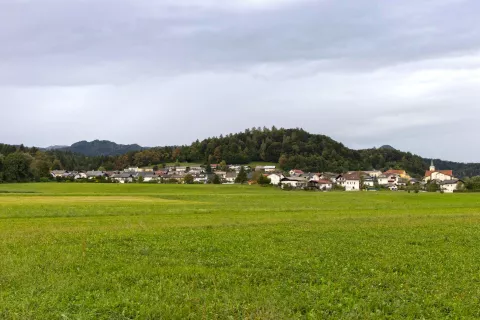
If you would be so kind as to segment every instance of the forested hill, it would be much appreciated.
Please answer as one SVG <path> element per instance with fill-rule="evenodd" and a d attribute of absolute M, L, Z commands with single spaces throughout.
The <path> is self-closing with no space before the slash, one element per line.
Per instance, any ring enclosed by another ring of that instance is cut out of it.
<path fill-rule="evenodd" d="M 424 159 L 419 156 L 389 148 L 358 150 L 350 149 L 326 136 L 309 133 L 301 129 L 278 129 L 274 127 L 248 129 L 240 133 L 210 138 L 195 142 L 187 146 L 179 146 L 159 147 L 129 152 L 119 155 L 88 156 L 70 151 L 54 150 L 45 151 L 34 148 L 19 147 L 0 144 L 0 172 L 3 172 L 3 179 L 9 181 L 26 181 L 48 175 L 49 169 L 86 170 L 98 169 L 113 170 L 121 170 L 129 166 L 138 166 L 159 165 L 170 162 L 217 163 L 223 161 L 233 164 L 243 164 L 256 161 L 276 162 L 284 171 L 294 168 L 315 172 L 329 171 L 334 172 L 343 172 L 351 170 L 371 170 L 404 169 L 413 176 L 421 177 L 428 168 L 431 159 Z M 480 164 L 467 164 L 435 160 L 437 169 L 453 169 L 456 176 L 461 177 L 480 175 Z M 13 167 L 29 171 L 15 178 L 13 173 L 7 173 Z"/>
<path fill-rule="evenodd" d="M 137 144 L 125 145 L 115 143 L 110 141 L 104 140 L 95 140 L 90 142 L 86 141 L 82 141 L 75 143 L 70 146 L 54 146 L 46 148 L 45 150 L 55 150 L 68 151 L 92 157 L 93 156 L 116 156 L 124 154 L 129 152 L 136 151 L 140 151 L 146 149 Z"/>
<path fill-rule="evenodd" d="M 118 144 L 110 141 L 102 140 L 96 140 L 91 142 L 83 141 L 78 142 L 72 145 L 68 149 L 68 151 L 81 154 L 88 156 L 112 156 L 121 155 L 133 151 L 140 151 L 146 149 L 137 144 L 126 145 Z"/>

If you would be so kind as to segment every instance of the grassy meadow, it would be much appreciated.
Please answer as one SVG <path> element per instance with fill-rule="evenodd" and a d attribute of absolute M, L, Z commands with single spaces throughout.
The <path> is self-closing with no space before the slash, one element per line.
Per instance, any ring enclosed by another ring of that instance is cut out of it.
<path fill-rule="evenodd" d="M 364 192 L 360 193 L 284 192 L 276 189 L 250 186 L 182 185 L 53 184 L 0 184 L 0 319 L 292 319 L 479 318 L 480 312 L 480 194 L 421 194 Z"/>

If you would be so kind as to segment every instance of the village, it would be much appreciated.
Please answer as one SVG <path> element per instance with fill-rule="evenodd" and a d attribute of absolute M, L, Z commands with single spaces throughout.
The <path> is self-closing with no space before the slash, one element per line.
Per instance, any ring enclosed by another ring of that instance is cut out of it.
<path fill-rule="evenodd" d="M 296 169 L 284 172 L 273 165 L 252 167 L 243 165 L 222 165 L 214 164 L 206 166 L 165 166 L 165 168 L 143 168 L 133 167 L 120 171 L 101 171 L 71 172 L 64 170 L 51 170 L 52 177 L 58 181 L 106 181 L 124 184 L 133 182 L 152 183 L 207 184 L 207 183 L 230 184 L 240 183 L 257 184 L 261 175 L 263 184 L 268 184 L 291 190 L 296 189 L 328 191 L 334 190 L 353 191 L 369 191 L 388 190 L 392 191 L 405 190 L 413 185 L 417 190 L 426 190 L 428 186 L 435 186 L 434 190 L 447 193 L 453 193 L 463 186 L 462 180 L 455 178 L 452 170 L 436 170 L 432 160 L 429 170 L 425 172 L 423 179 L 414 179 L 404 170 L 391 169 L 384 172 L 376 170 L 368 171 L 351 171 L 344 173 L 323 172 L 319 173 L 311 173 Z M 242 169 L 246 176 L 244 180 L 239 181 L 238 177 Z"/>

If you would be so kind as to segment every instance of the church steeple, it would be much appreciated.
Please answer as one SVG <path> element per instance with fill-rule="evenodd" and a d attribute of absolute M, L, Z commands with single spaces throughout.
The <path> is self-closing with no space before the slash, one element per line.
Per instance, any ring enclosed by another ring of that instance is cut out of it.
<path fill-rule="evenodd" d="M 431 163 L 429 170 L 432 171 L 436 171 L 435 168 L 433 161 L 433 160 L 432 158 Z"/>

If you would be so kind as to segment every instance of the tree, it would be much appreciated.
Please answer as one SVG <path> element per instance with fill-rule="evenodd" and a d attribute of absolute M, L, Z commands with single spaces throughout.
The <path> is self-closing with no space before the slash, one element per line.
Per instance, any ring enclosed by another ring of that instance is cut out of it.
<path fill-rule="evenodd" d="M 212 173 L 212 168 L 210 164 L 207 164 L 205 171 L 205 172 L 209 174 Z"/>
<path fill-rule="evenodd" d="M 213 184 L 221 184 L 221 181 L 220 176 L 215 174 L 212 181 Z"/>
<path fill-rule="evenodd" d="M 62 164 L 61 164 L 60 160 L 56 159 L 53 162 L 51 169 L 54 170 L 62 170 L 63 168 Z"/>
<path fill-rule="evenodd" d="M 237 176 L 235 180 L 235 183 L 245 184 L 248 180 L 247 174 L 245 170 L 244 166 L 241 166 L 241 168 L 238 175 Z"/>
<path fill-rule="evenodd" d="M 194 179 L 193 175 L 189 174 L 185 175 L 185 176 L 183 180 L 185 184 L 192 184 L 194 183 Z"/>
<path fill-rule="evenodd" d="M 30 170 L 30 166 L 33 160 L 32 156 L 28 154 L 20 152 L 15 152 L 7 156 L 4 161 L 4 177 L 7 182 L 27 182 L 32 180 L 33 176 Z"/>
<path fill-rule="evenodd" d="M 279 163 L 279 167 L 282 169 L 287 169 L 286 167 L 288 160 L 287 156 L 286 156 L 282 154 L 279 159 L 278 161 Z"/>
<path fill-rule="evenodd" d="M 1 153 L 0 155 L 0 183 L 4 182 L 3 181 L 3 177 L 4 161 L 4 157 Z"/>
<path fill-rule="evenodd" d="M 219 165 L 219 169 L 222 171 L 227 171 L 228 168 L 227 165 L 226 161 L 222 160 Z"/>
<path fill-rule="evenodd" d="M 156 166 L 153 166 L 153 171 L 158 171 L 159 169 L 158 165 L 154 165 Z"/>
<path fill-rule="evenodd" d="M 106 171 L 105 167 L 101 166 L 98 168 L 98 172 L 99 171 L 103 172 Z"/>
<path fill-rule="evenodd" d="M 440 190 L 440 188 L 438 184 L 434 181 L 429 181 L 429 183 L 427 183 L 426 187 L 426 191 L 429 192 L 436 192 Z"/>
<path fill-rule="evenodd" d="M 258 177 L 257 182 L 260 185 L 267 185 L 271 183 L 271 179 L 262 174 Z"/>
<path fill-rule="evenodd" d="M 32 174 L 35 181 L 40 181 L 41 178 L 50 178 L 50 173 L 49 164 L 47 161 L 40 159 L 34 159 L 30 166 L 30 170 Z"/>

